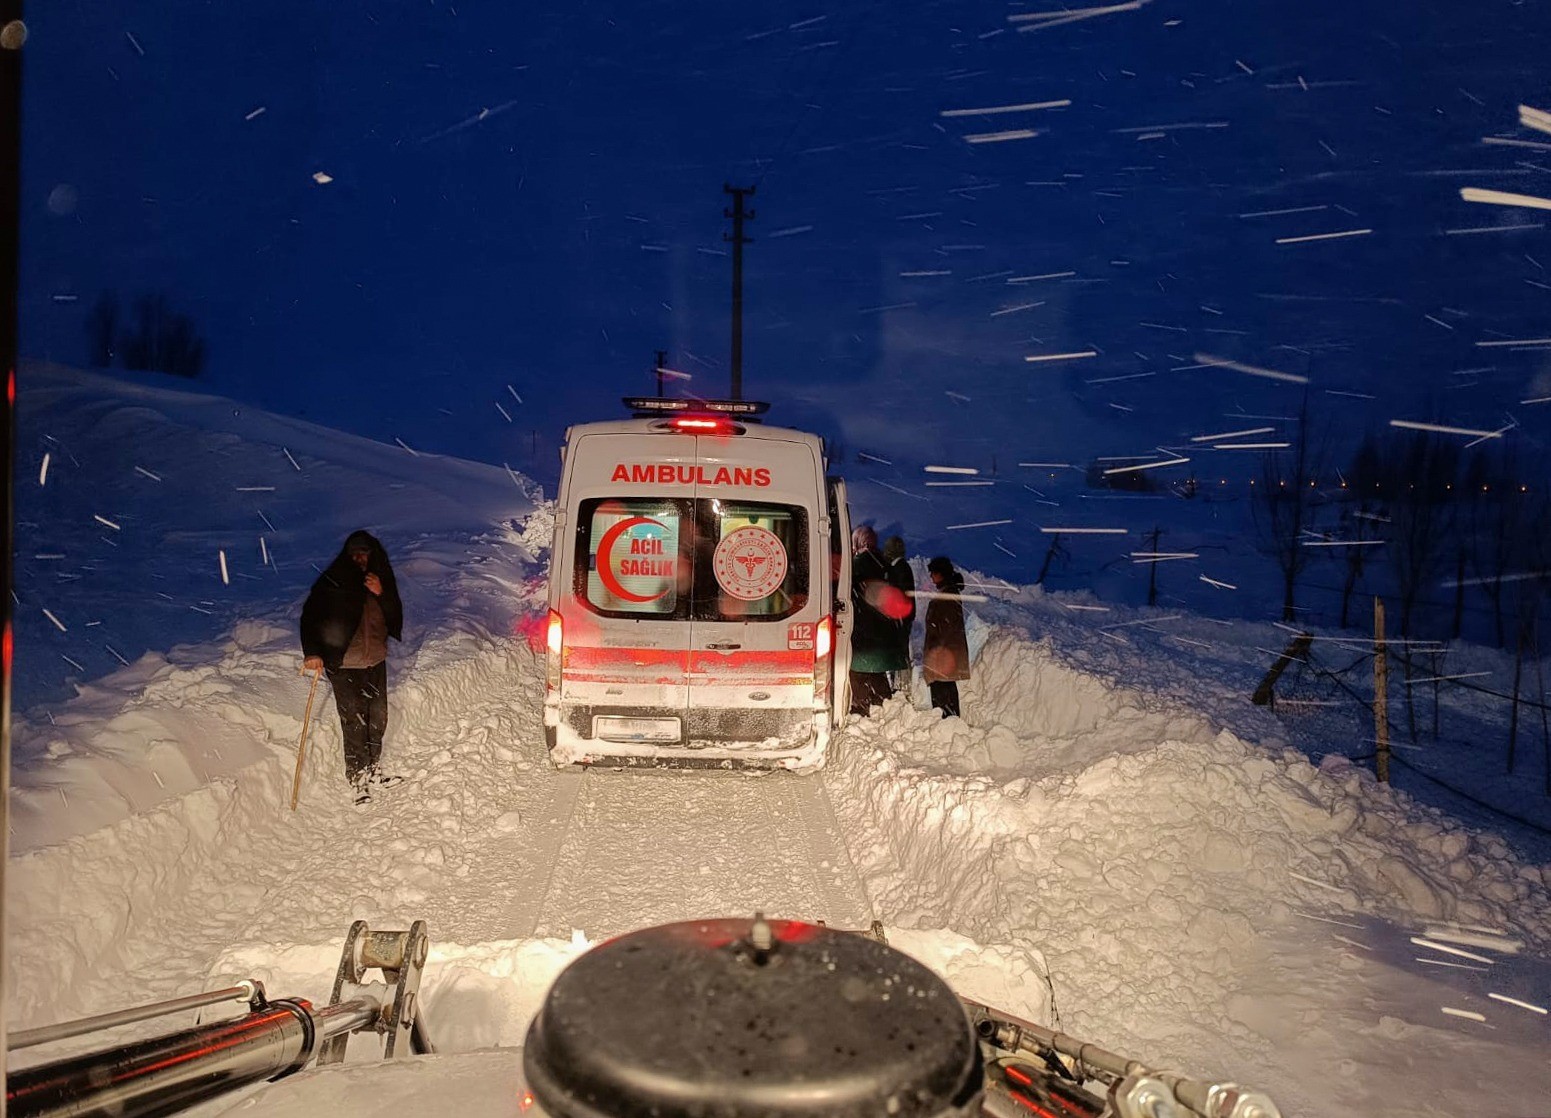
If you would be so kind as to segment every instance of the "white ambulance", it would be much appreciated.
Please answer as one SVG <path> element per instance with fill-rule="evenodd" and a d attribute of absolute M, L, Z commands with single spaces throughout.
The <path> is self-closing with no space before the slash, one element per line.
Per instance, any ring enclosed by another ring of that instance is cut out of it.
<path fill-rule="evenodd" d="M 812 434 L 766 426 L 758 419 L 769 405 L 754 402 L 626 398 L 634 419 L 574 426 L 567 431 L 550 571 L 545 726 L 550 755 L 557 766 L 581 765 L 817 769 L 848 708 L 850 529 L 843 482 L 828 477 L 821 441 Z"/>

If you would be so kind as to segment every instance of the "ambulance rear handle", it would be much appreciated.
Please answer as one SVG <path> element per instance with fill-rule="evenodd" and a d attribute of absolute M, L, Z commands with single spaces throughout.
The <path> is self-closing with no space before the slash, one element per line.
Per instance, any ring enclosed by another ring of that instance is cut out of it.
<path fill-rule="evenodd" d="M 719 641 L 717 642 L 707 642 L 706 648 L 712 650 L 734 650 L 742 648 L 741 642 L 727 641 Z"/>

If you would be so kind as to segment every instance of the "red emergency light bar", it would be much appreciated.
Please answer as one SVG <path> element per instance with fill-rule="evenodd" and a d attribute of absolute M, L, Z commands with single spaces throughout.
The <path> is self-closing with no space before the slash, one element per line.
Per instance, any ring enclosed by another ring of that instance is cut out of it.
<path fill-rule="evenodd" d="M 696 417 L 680 416 L 668 421 L 667 426 L 677 431 L 694 434 L 725 435 L 734 435 L 743 434 L 744 428 L 724 418 L 700 416 Z"/>

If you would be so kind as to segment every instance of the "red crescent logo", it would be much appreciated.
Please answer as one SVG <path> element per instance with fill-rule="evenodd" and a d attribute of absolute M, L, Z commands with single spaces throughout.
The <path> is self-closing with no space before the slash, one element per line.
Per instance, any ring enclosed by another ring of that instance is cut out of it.
<path fill-rule="evenodd" d="M 665 587 L 654 595 L 639 595 L 626 590 L 612 571 L 612 550 L 621 535 L 636 525 L 647 524 L 654 525 L 666 531 L 666 526 L 653 519 L 645 517 L 632 517 L 621 521 L 607 530 L 601 538 L 597 552 L 599 577 L 605 588 L 610 594 L 625 601 L 636 603 L 646 603 L 654 601 L 667 594 L 669 587 Z"/>

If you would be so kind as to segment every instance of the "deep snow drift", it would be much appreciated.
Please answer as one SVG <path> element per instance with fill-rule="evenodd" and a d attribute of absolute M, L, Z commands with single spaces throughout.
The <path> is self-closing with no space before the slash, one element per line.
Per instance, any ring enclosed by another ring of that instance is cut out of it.
<path fill-rule="evenodd" d="M 1526 1007 L 1551 1004 L 1551 871 L 1508 842 L 1376 782 L 1325 744 L 1319 766 L 1295 746 L 1302 731 L 1245 701 L 1277 630 L 1115 608 L 1103 616 L 1067 607 L 1094 601 L 1012 587 L 975 606 L 976 677 L 963 687 L 966 720 L 945 722 L 904 695 L 844 731 L 830 766 L 816 777 L 552 772 L 538 728 L 543 667 L 526 636 L 540 611 L 551 511 L 500 469 L 420 456 L 318 431 L 300 471 L 278 450 L 299 436 L 269 417 L 55 371 L 45 419 L 84 464 L 106 456 L 115 425 L 134 421 L 141 446 L 177 448 L 146 468 L 166 479 L 178 459 L 201 465 L 219 448 L 303 531 L 276 552 L 278 572 L 231 602 L 229 628 L 94 679 L 83 695 L 19 719 L 6 990 L 20 1027 L 255 977 L 277 994 L 324 997 L 350 919 L 393 928 L 424 917 L 434 939 L 426 1009 L 446 1051 L 518 1044 L 549 979 L 584 943 L 649 921 L 738 914 L 773 896 L 772 916 L 880 918 L 895 940 L 968 993 L 1150 1061 L 1265 1088 L 1289 1114 L 1529 1114 L 1551 1093 L 1546 1016 Z M 315 713 L 301 810 L 285 810 L 306 688 L 293 635 L 297 598 L 340 538 L 362 524 L 379 529 L 398 570 L 410 628 L 394 653 L 388 757 L 409 781 L 358 812 L 347 804 L 332 702 Z M 221 479 L 205 466 L 180 498 L 154 487 L 105 494 L 106 480 L 51 476 L 54 548 L 71 554 L 97 532 L 93 509 L 123 525 L 96 577 L 123 579 L 113 615 L 139 608 L 128 589 L 184 530 L 231 515 Z M 53 613 L 92 619 L 85 578 L 52 588 Z"/>

